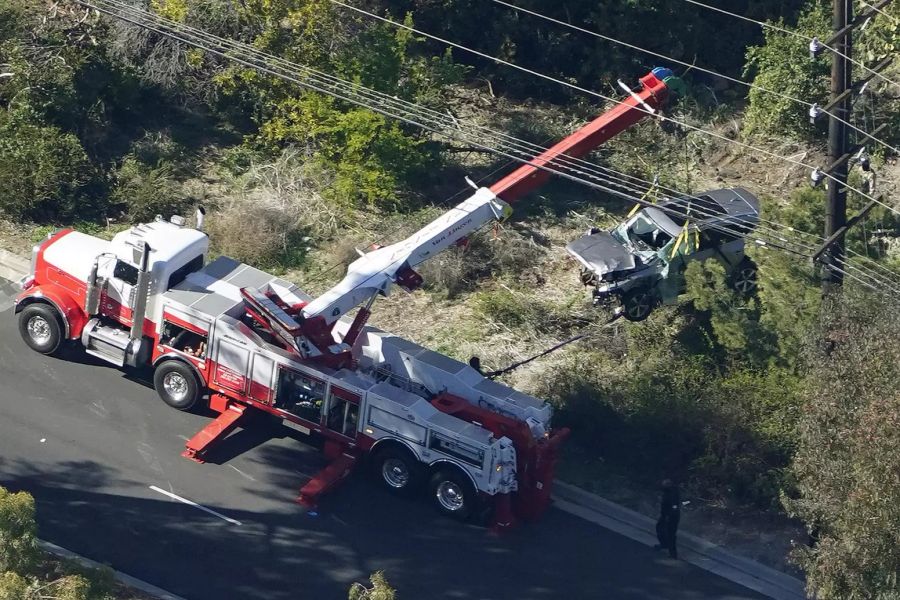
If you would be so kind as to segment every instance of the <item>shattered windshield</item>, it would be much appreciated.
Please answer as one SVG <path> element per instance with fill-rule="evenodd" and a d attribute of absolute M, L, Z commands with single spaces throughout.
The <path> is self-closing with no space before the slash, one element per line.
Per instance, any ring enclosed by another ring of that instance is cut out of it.
<path fill-rule="evenodd" d="M 639 213 L 626 230 L 628 243 L 638 251 L 642 252 L 657 251 L 662 248 L 671 241 L 672 237 L 664 231 L 652 220 L 642 213 Z"/>

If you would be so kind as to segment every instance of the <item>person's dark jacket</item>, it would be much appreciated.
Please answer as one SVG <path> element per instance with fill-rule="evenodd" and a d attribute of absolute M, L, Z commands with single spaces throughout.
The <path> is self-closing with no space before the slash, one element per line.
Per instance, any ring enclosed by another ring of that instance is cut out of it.
<path fill-rule="evenodd" d="M 660 509 L 660 517 L 666 519 L 673 518 L 677 519 L 680 515 L 681 500 L 679 491 L 676 486 L 665 486 L 662 491 Z"/>

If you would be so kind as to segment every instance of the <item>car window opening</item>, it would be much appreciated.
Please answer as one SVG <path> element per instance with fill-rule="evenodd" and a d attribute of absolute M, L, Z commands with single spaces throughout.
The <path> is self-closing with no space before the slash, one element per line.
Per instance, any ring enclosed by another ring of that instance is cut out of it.
<path fill-rule="evenodd" d="M 630 241 L 640 250 L 652 250 L 657 251 L 663 248 L 671 241 L 672 237 L 667 233 L 660 229 L 658 225 L 643 215 L 639 215 L 628 229 L 628 236 Z"/>

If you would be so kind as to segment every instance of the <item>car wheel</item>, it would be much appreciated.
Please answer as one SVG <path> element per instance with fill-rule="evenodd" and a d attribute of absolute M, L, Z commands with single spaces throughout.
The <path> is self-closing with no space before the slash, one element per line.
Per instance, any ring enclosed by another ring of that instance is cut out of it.
<path fill-rule="evenodd" d="M 752 295 L 756 291 L 758 284 L 758 275 L 757 268 L 754 262 L 748 259 L 744 259 L 737 267 L 732 275 L 731 284 L 734 290 L 743 296 L 747 297 Z"/>
<path fill-rule="evenodd" d="M 456 468 L 444 468 L 437 471 L 431 478 L 429 488 L 431 497 L 438 511 L 445 515 L 460 521 L 466 520 L 472 513 L 476 503 L 477 494 L 470 480 Z"/>
<path fill-rule="evenodd" d="M 641 321 L 647 318 L 652 311 L 656 303 L 656 298 L 652 291 L 645 289 L 638 289 L 625 294 L 622 299 L 622 304 L 625 318 L 631 321 Z"/>
<path fill-rule="evenodd" d="M 167 405 L 182 411 L 189 411 L 197 402 L 200 395 L 200 385 L 196 376 L 190 367 L 183 363 L 175 360 L 167 360 L 157 367 L 154 373 L 154 386 L 159 396 Z"/>
<path fill-rule="evenodd" d="M 60 317 L 54 308 L 46 304 L 32 304 L 25 307 L 19 315 L 19 328 L 20 334 L 25 342 L 31 349 L 46 355 L 54 355 L 59 349 L 63 340 L 63 331 Z"/>
<path fill-rule="evenodd" d="M 373 463 L 374 474 L 386 490 L 394 494 L 407 495 L 418 486 L 419 481 L 420 465 L 410 452 L 394 445 L 390 445 L 376 452 Z"/>

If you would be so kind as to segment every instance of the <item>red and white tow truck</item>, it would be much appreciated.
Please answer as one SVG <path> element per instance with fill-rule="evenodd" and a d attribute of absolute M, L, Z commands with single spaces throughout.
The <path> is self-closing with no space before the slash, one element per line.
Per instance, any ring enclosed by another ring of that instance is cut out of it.
<path fill-rule="evenodd" d="M 184 455 L 199 462 L 212 444 L 228 435 L 251 408 L 271 413 L 299 432 L 321 436 L 329 465 L 301 489 L 300 502 L 310 505 L 347 476 L 358 461 L 367 454 L 380 481 L 391 491 L 401 493 L 427 487 L 440 512 L 465 519 L 480 504 L 493 508 L 496 525 L 537 517 L 548 507 L 558 450 L 568 431 L 551 428 L 551 407 L 545 402 L 486 378 L 472 367 L 365 324 L 375 299 L 396 285 L 413 292 L 423 281 L 413 268 L 492 221 L 508 217 L 511 203 L 542 184 L 550 175 L 539 167 L 560 156 L 581 157 L 666 102 L 670 70 L 654 69 L 629 98 L 489 188 L 479 188 L 470 197 L 403 241 L 368 252 L 350 265 L 345 279 L 315 300 L 289 282 L 224 256 L 207 263 L 208 237 L 202 231 L 202 213 L 194 230 L 179 217 L 135 226 L 107 241 L 68 229 L 56 233 L 34 248 L 31 270 L 15 303 L 21 335 L 33 350 L 54 355 L 64 343 L 79 342 L 87 353 L 119 366 L 151 366 L 158 396 L 172 407 L 187 411 L 202 401 L 220 415 L 189 440 Z M 362 304 L 352 321 L 343 318 Z"/>

